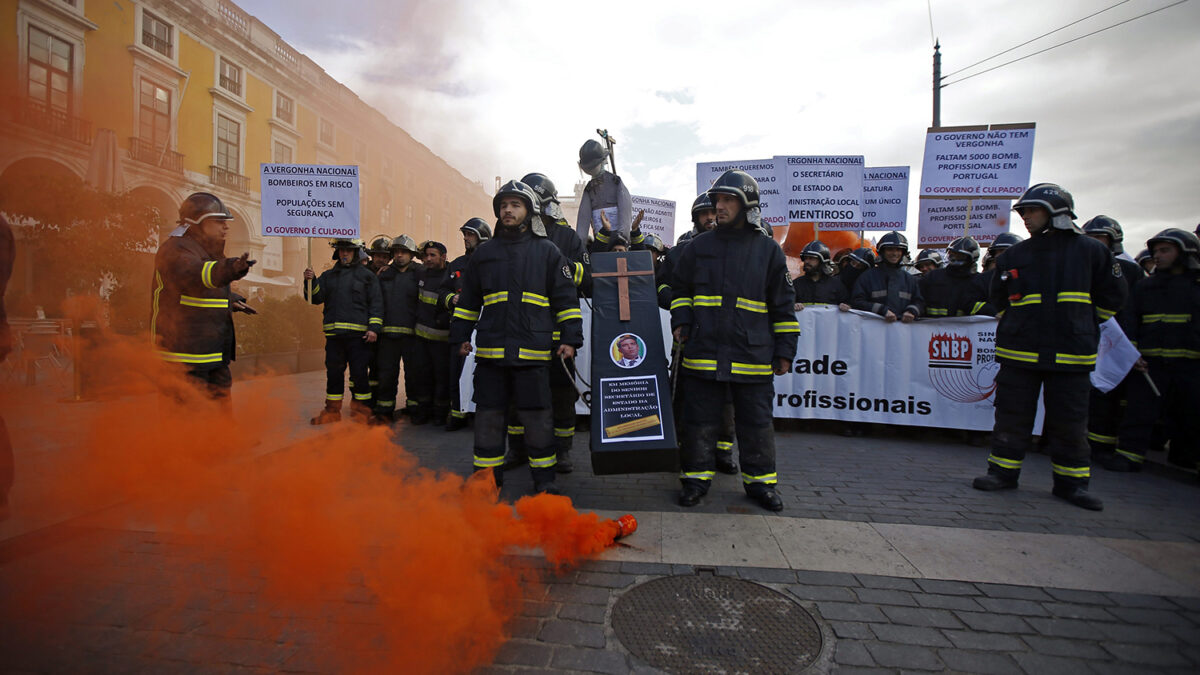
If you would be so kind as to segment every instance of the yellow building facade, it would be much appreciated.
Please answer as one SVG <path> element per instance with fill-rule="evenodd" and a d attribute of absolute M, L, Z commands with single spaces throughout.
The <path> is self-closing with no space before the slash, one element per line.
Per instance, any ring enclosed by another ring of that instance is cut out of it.
<path fill-rule="evenodd" d="M 220 196 L 236 217 L 226 249 L 232 254 L 247 250 L 260 262 L 246 284 L 284 293 L 297 291 L 307 256 L 305 239 L 262 236 L 259 189 L 260 163 L 352 164 L 360 167 L 360 219 L 362 236 L 408 234 L 418 241 L 438 238 L 454 252 L 462 249 L 458 227 L 473 215 L 491 219 L 491 198 L 482 185 L 469 180 L 230 0 L 1 0 L 0 17 L 0 90 L 10 94 L 0 118 L 0 183 L 18 174 L 71 175 L 113 191 L 130 191 L 163 214 L 162 236 L 172 228 L 180 201 L 193 191 L 210 191 Z M 12 297 L 36 282 L 34 261 L 21 257 L 9 290 Z M 318 270 L 329 261 L 328 246 L 315 240 L 312 257 Z"/>

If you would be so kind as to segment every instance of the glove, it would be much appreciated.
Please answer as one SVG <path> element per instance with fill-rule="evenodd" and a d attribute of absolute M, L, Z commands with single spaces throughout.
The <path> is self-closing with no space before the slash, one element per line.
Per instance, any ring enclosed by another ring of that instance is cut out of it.
<path fill-rule="evenodd" d="M 257 260 L 248 260 L 249 253 L 245 252 L 239 258 L 235 258 L 232 266 L 235 280 L 240 279 L 246 276 L 252 266 L 256 264 Z"/>

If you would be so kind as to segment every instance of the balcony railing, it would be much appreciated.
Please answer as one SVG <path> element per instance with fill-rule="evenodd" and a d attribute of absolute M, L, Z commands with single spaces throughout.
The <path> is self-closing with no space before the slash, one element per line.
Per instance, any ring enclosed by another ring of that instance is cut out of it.
<path fill-rule="evenodd" d="M 248 193 L 248 178 L 237 173 L 212 165 L 210 168 L 210 181 L 213 185 L 231 189 L 244 193 Z"/>
<path fill-rule="evenodd" d="M 64 110 L 50 106 L 43 102 L 27 98 L 15 100 L 16 122 L 62 137 L 84 144 L 90 144 L 92 137 L 91 121 L 72 116 Z"/>
<path fill-rule="evenodd" d="M 243 35 L 249 35 L 249 15 L 234 4 L 228 0 L 221 0 L 218 9 L 219 14 L 226 24 L 233 30 Z"/>
<path fill-rule="evenodd" d="M 182 173 L 184 169 L 183 163 L 184 155 L 170 150 L 166 150 L 140 138 L 130 137 L 130 157 L 134 160 L 156 166 L 173 172 Z"/>

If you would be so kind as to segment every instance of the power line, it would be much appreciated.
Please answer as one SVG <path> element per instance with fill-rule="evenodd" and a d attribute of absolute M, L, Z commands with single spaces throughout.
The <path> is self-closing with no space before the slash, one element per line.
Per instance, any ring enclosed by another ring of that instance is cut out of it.
<path fill-rule="evenodd" d="M 1128 2 L 1130 0 L 1122 0 L 1122 1 L 1093 13 L 1022 43 L 962 68 L 944 76 L 943 79 L 951 77 L 971 68 L 1015 50 L 1031 43 L 1075 25 L 1100 14 L 1108 11 Z"/>
<path fill-rule="evenodd" d="M 1189 0 L 1179 0 L 1173 3 L 1097 30 L 1086 34 L 1051 46 L 1018 58 L 958 79 L 952 82 L 948 82 L 940 84 L 943 88 L 969 79 L 1051 50 L 1083 39 L 1144 17 L 1184 3 Z"/>

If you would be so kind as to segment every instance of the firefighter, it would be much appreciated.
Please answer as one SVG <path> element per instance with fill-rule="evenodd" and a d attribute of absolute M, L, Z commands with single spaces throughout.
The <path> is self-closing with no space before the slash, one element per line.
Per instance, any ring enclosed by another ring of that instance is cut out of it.
<path fill-rule="evenodd" d="M 547 239 L 555 245 L 571 267 L 572 281 L 579 297 L 591 296 L 592 284 L 589 256 L 582 243 L 566 221 L 562 211 L 555 185 L 548 177 L 540 173 L 529 173 L 519 181 L 531 188 L 537 196 L 540 207 L 540 218 Z M 575 365 L 573 361 L 562 361 L 555 359 L 550 365 L 550 380 L 554 435 L 556 439 L 557 453 L 556 472 L 569 474 L 573 469 L 573 463 L 570 457 L 577 422 L 575 407 L 579 395 L 575 383 Z M 556 339 L 554 347 L 557 351 L 558 343 Z"/>
<path fill-rule="evenodd" d="M 1144 274 L 1148 276 L 1154 272 L 1154 259 L 1149 250 L 1148 249 L 1144 249 L 1136 256 L 1135 261 L 1140 265 L 1143 270 Z"/>
<path fill-rule="evenodd" d="M 926 304 L 925 315 L 932 318 L 978 315 L 992 315 L 988 301 L 988 290 L 980 282 L 980 275 L 975 271 L 980 255 L 980 246 L 971 236 L 956 238 L 947 249 L 947 263 L 945 267 L 932 270 L 920 279 L 921 296 Z"/>
<path fill-rule="evenodd" d="M 421 264 L 413 261 L 418 252 L 416 242 L 409 236 L 403 234 L 387 242 L 390 261 L 378 274 L 384 308 L 382 329 L 376 343 L 377 351 L 376 361 L 379 380 L 375 390 L 372 424 L 389 424 L 394 422 L 401 362 L 404 366 L 406 397 L 421 387 L 416 378 L 419 368 L 415 363 L 418 356 L 415 331 Z M 377 254 L 373 251 L 373 259 Z"/>
<path fill-rule="evenodd" d="M 1121 470 L 1128 467 L 1128 461 L 1116 455 L 1117 433 L 1120 428 L 1125 396 L 1125 380 L 1107 393 L 1092 387 L 1089 399 L 1088 438 L 1094 463 L 1106 468 Z M 1142 267 L 1134 261 L 1121 257 L 1123 250 L 1123 230 L 1116 220 L 1104 215 L 1098 215 L 1086 222 L 1082 228 L 1084 233 L 1103 244 L 1114 256 L 1114 260 L 1122 269 L 1122 277 L 1126 283 L 1128 293 L 1132 293 L 1135 284 L 1146 277 Z M 1115 316 L 1120 325 L 1127 325 L 1124 306 Z M 1134 373 L 1126 378 L 1142 376 Z"/>
<path fill-rule="evenodd" d="M 572 359 L 583 342 L 582 321 L 573 266 L 547 238 L 536 193 L 521 181 L 508 181 L 494 196 L 495 238 L 481 244 L 469 260 L 451 328 L 453 342 L 464 357 L 471 353 L 470 334 L 475 330 L 476 360 L 474 379 L 475 424 L 474 469 L 491 469 L 498 485 L 503 483 L 505 413 L 512 403 L 525 430 L 525 440 L 535 492 L 555 492 L 556 454 L 549 373 L 552 359 Z M 551 335 L 560 332 L 557 344 Z"/>
<path fill-rule="evenodd" d="M 323 331 L 326 338 L 325 361 L 327 376 L 325 407 L 310 423 L 316 425 L 340 421 L 344 396 L 346 368 L 350 373 L 350 385 L 353 398 L 350 408 L 352 416 L 367 422 L 371 414 L 372 393 L 368 377 L 370 354 L 369 345 L 377 340 L 383 323 L 384 304 L 377 275 L 360 262 L 361 241 L 342 238 L 331 240 L 335 265 L 317 277 L 311 267 L 304 271 L 305 280 L 313 280 L 311 302 L 323 305 Z"/>
<path fill-rule="evenodd" d="M 832 276 L 832 263 L 828 246 L 821 241 L 813 241 L 805 246 L 800 255 L 805 275 L 794 282 L 796 301 L 795 308 L 798 312 L 808 306 L 835 306 L 845 303 L 849 297 L 848 291 L 840 281 Z"/>
<path fill-rule="evenodd" d="M 630 237 L 632 226 L 632 203 L 629 191 L 620 177 L 607 170 L 608 149 L 595 140 L 588 140 L 580 147 L 578 167 L 591 178 L 585 187 L 580 200 L 576 229 L 581 242 L 586 242 L 594 229 L 598 240 L 602 222 L 599 214 L 608 212 L 610 221 L 615 221 L 615 231 Z"/>
<path fill-rule="evenodd" d="M 760 218 L 758 183 L 747 173 L 734 170 L 723 173 L 707 192 L 715 207 L 718 225 L 715 230 L 696 235 L 684 250 L 673 273 L 672 327 L 675 339 L 683 345 L 681 376 L 687 393 L 683 401 L 684 427 L 681 447 L 682 485 L 678 500 L 685 507 L 695 506 L 707 492 L 714 476 L 717 437 L 722 407 L 729 392 L 733 399 L 743 484 L 748 496 L 768 511 L 781 511 L 784 505 L 776 490 L 775 444 L 772 424 L 773 376 L 790 372 L 799 330 L 793 308 L 795 297 L 784 254 Z"/>
<path fill-rule="evenodd" d="M 235 335 L 231 312 L 246 309 L 230 289 L 230 283 L 245 276 L 256 262 L 245 253 L 235 258 L 224 258 L 224 247 L 231 215 L 218 197 L 207 192 L 196 192 L 185 198 L 179 209 L 180 235 L 168 237 L 157 250 L 152 287 L 151 330 L 159 356 L 167 362 L 181 365 L 187 377 L 213 398 L 228 403 L 232 382 L 229 364 L 235 357 Z"/>
<path fill-rule="evenodd" d="M 879 265 L 862 273 L 854 283 L 850 305 L 855 309 L 872 312 L 891 322 L 899 319 L 905 323 L 910 323 L 920 316 L 924 305 L 916 278 L 904 271 L 900 263 L 908 252 L 907 241 L 903 234 L 893 231 L 882 236 L 877 245 L 881 258 Z"/>
<path fill-rule="evenodd" d="M 1159 233 L 1146 242 L 1155 260 L 1155 273 L 1133 288 L 1128 310 L 1122 313 L 1124 330 L 1142 355 L 1125 382 L 1128 405 L 1120 428 L 1116 456 L 1106 468 L 1119 471 L 1137 471 L 1141 469 L 1146 453 L 1151 447 L 1153 427 L 1163 410 L 1177 404 L 1188 405 L 1189 411 L 1172 417 L 1179 428 L 1172 436 L 1172 451 L 1177 443 L 1188 445 L 1200 437 L 1200 417 L 1196 413 L 1196 401 L 1200 400 L 1200 241 L 1194 233 L 1173 227 Z M 1196 458 L 1192 455 L 1189 459 L 1194 467 Z M 1182 463 L 1184 457 L 1176 456 L 1177 463 Z M 1147 373 L 1154 386 L 1147 381 Z"/>
<path fill-rule="evenodd" d="M 1024 241 L 1020 235 L 1009 232 L 1004 232 L 997 235 L 989 246 L 983 259 L 982 268 L 982 273 L 989 273 L 995 268 L 995 259 L 998 255 L 1017 243 Z M 991 274 L 986 279 L 989 289 L 991 281 Z"/>
<path fill-rule="evenodd" d="M 923 249 L 918 255 L 914 263 L 915 269 L 920 276 L 924 278 L 933 270 L 943 267 L 944 259 L 941 253 L 934 249 Z"/>
<path fill-rule="evenodd" d="M 415 426 L 425 424 L 431 421 L 444 425 L 448 418 L 450 402 L 449 393 L 449 382 L 451 371 L 449 352 L 450 296 L 444 291 L 449 274 L 446 258 L 446 248 L 443 243 L 430 240 L 420 245 L 424 265 L 419 284 L 417 319 L 415 330 L 418 340 L 418 360 L 422 366 L 420 378 L 421 385 L 414 397 L 417 402 L 410 419 Z"/>
<path fill-rule="evenodd" d="M 371 240 L 367 250 L 369 260 L 367 264 L 369 269 L 377 274 L 381 273 L 393 261 L 392 241 L 389 237 L 382 235 L 378 235 Z"/>
<path fill-rule="evenodd" d="M 491 238 L 491 228 L 482 218 L 472 217 L 460 227 L 464 245 L 464 254 L 449 262 L 447 275 L 441 294 L 450 296 L 447 303 L 450 308 L 455 307 L 461 291 L 463 275 L 470 257 L 479 245 Z M 446 423 L 446 431 L 450 432 L 460 430 L 466 426 L 466 414 L 461 403 L 461 396 L 459 383 L 465 363 L 463 358 L 456 349 L 450 348 L 451 371 L 449 378 L 449 390 L 450 404 L 449 417 Z"/>
<path fill-rule="evenodd" d="M 1102 511 L 1102 501 L 1087 491 L 1090 478 L 1090 452 L 1086 437 L 1089 374 L 1095 367 L 1099 340 L 1098 322 L 1113 316 L 1125 301 L 1126 290 L 1121 269 L 1106 246 L 1082 234 L 1075 224 L 1072 195 L 1056 184 L 1042 183 L 1030 187 L 1014 205 L 1031 236 L 997 256 L 997 274 L 990 290 L 992 303 L 1002 314 L 996 330 L 996 357 L 1001 366 L 996 378 L 993 448 L 986 475 L 974 479 L 973 488 L 988 491 L 1017 488 L 1023 459 L 1030 447 L 1040 391 L 1045 401 L 1043 431 L 1053 467 L 1053 495 L 1081 508 Z"/>
<path fill-rule="evenodd" d="M 865 247 L 860 247 L 845 257 L 840 272 L 837 276 L 846 287 L 848 292 L 852 292 L 857 279 L 865 272 L 875 267 L 878 258 L 872 249 Z"/>

